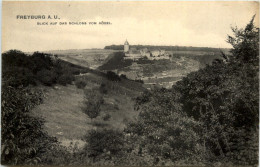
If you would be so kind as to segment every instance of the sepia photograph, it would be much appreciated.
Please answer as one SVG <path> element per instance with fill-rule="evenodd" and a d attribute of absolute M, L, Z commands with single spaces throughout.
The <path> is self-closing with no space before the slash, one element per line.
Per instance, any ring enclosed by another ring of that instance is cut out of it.
<path fill-rule="evenodd" d="M 259 160 L 259 1 L 44 1 L 14 1 L 2 0 L 1 55 L 1 165 L 8 166 L 173 166 L 232 166 L 258 166 Z"/>

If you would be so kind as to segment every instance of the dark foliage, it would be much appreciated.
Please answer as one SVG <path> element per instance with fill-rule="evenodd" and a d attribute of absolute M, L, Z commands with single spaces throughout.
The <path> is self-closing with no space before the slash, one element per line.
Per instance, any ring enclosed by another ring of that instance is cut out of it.
<path fill-rule="evenodd" d="M 76 84 L 77 88 L 82 89 L 84 89 L 87 84 L 86 83 L 84 80 L 77 80 L 75 83 L 75 86 Z"/>
<path fill-rule="evenodd" d="M 137 60 L 137 64 L 152 64 L 157 60 L 150 60 L 146 57 L 142 58 L 141 58 Z"/>
<path fill-rule="evenodd" d="M 99 89 L 101 94 L 107 94 L 108 92 L 108 87 L 105 83 L 101 83 L 100 88 Z"/>
<path fill-rule="evenodd" d="M 232 54 L 229 56 L 224 54 L 224 59 L 215 60 L 212 64 L 196 72 L 191 73 L 176 84 L 171 90 L 161 89 L 156 89 L 150 92 L 148 91 L 136 99 L 136 109 L 141 110 L 137 121 L 130 123 L 127 127 L 126 132 L 138 136 L 136 140 L 141 141 L 138 147 L 140 147 L 155 158 L 165 162 L 168 158 L 173 162 L 182 162 L 186 165 L 193 162 L 197 165 L 201 163 L 206 164 L 211 164 L 217 162 L 225 164 L 230 163 L 234 165 L 256 165 L 258 162 L 258 147 L 259 95 L 259 87 L 258 74 L 259 67 L 258 63 L 259 57 L 259 29 L 253 26 L 253 19 L 244 30 L 233 29 L 235 37 L 228 36 L 228 42 L 233 45 Z"/>
<path fill-rule="evenodd" d="M 54 72 L 54 71 L 46 69 L 43 69 L 39 71 L 36 74 L 36 76 L 38 80 L 39 81 L 45 85 L 47 86 L 51 86 L 54 83 L 56 83 L 58 75 L 57 77 L 57 73 Z"/>
<path fill-rule="evenodd" d="M 85 114 L 87 114 L 90 119 L 96 118 L 100 114 L 101 110 L 101 106 L 104 102 L 103 96 L 98 90 L 92 89 L 94 90 L 85 90 L 85 92 L 84 107 L 82 109 Z"/>
<path fill-rule="evenodd" d="M 106 74 L 106 76 L 109 80 L 114 81 L 120 81 L 121 80 L 119 76 L 115 73 L 111 71 L 108 71 Z"/>
<path fill-rule="evenodd" d="M 140 79 L 137 79 L 133 81 L 138 82 L 144 84 L 144 81 Z"/>
<path fill-rule="evenodd" d="M 184 159 L 186 163 L 192 163 L 192 161 L 200 162 L 201 155 L 202 149 L 201 144 L 199 140 L 199 135 L 196 131 L 199 127 L 199 123 L 193 119 L 188 117 L 185 113 L 181 113 L 181 103 L 177 102 L 180 95 L 179 93 L 172 92 L 171 90 L 163 89 L 157 89 L 152 92 L 146 91 L 142 96 L 137 99 L 136 104 L 136 109 L 140 110 L 138 121 L 130 123 L 125 131 L 138 136 L 137 140 L 141 141 L 138 147 L 141 149 L 140 154 L 144 154 L 144 151 L 151 155 L 155 158 L 160 159 L 157 163 L 160 161 L 170 160 L 174 162 L 179 161 L 184 161 Z"/>
<path fill-rule="evenodd" d="M 128 79 L 126 75 L 122 74 L 121 73 L 120 78 L 127 79 Z"/>
<path fill-rule="evenodd" d="M 101 70 L 111 70 L 120 69 L 131 65 L 133 61 L 128 59 L 129 60 L 124 60 L 124 58 L 125 54 L 122 52 L 115 52 L 117 53 L 113 53 L 108 60 L 108 61 L 98 68 Z"/>
<path fill-rule="evenodd" d="M 111 115 L 107 113 L 107 114 L 104 115 L 103 118 L 104 121 L 109 121 L 109 120 L 111 117 Z"/>
<path fill-rule="evenodd" d="M 61 85 L 66 86 L 68 84 L 72 84 L 72 83 L 75 79 L 75 77 L 71 74 L 64 74 L 60 76 L 59 76 L 57 80 L 57 83 Z"/>
<path fill-rule="evenodd" d="M 74 75 L 83 72 L 88 72 L 88 70 L 83 68 L 63 61 L 54 56 L 48 54 L 36 52 L 29 56 L 20 51 L 15 50 L 11 50 L 2 54 L 2 60 L 3 82 L 9 85 L 15 87 L 32 85 L 36 85 L 39 82 L 47 86 L 50 86 L 57 83 L 62 85 L 71 84 L 74 79 Z"/>
<path fill-rule="evenodd" d="M 121 132 L 113 130 L 101 129 L 103 130 L 91 130 L 86 137 L 86 141 L 88 144 L 85 149 L 90 157 L 96 157 L 104 153 L 106 153 L 110 155 L 111 156 L 116 155 L 123 147 L 124 142 L 123 138 L 123 134 Z"/>
<path fill-rule="evenodd" d="M 29 116 L 28 113 L 34 106 L 39 104 L 42 100 L 41 96 L 41 92 L 31 90 L 27 88 L 14 88 L 10 86 L 3 85 L 2 90 L 2 107 L 1 105 L 2 112 L 1 119 L 2 129 L 1 148 L 2 146 L 1 157 L 1 163 L 8 165 L 18 165 L 31 164 L 33 165 L 47 163 L 50 157 L 44 153 L 54 151 L 54 147 L 58 144 L 56 138 L 50 137 L 47 134 L 43 129 L 43 120 Z"/>
<path fill-rule="evenodd" d="M 29 85 L 35 85 L 40 82 L 41 83 L 49 86 L 55 83 L 58 78 L 60 78 L 58 74 L 62 74 L 63 69 L 60 62 L 56 59 L 52 59 L 49 55 L 42 53 L 35 52 L 32 56 L 28 56 L 21 52 L 16 50 L 11 50 L 2 54 L 2 72 L 1 111 L 1 125 L 2 129 L 1 134 L 2 138 L 1 143 L 2 150 L 1 151 L 1 163 L 7 165 L 36 165 L 43 164 L 41 165 L 68 164 L 66 157 L 70 156 L 69 152 L 59 144 L 56 138 L 48 136 L 47 132 L 43 128 L 44 119 L 30 116 L 29 112 L 34 106 L 39 105 L 42 101 L 42 92 L 35 87 Z"/>
<path fill-rule="evenodd" d="M 235 164 L 244 165 L 252 165 L 257 163 L 258 150 L 254 147 L 258 142 L 257 138 L 258 134 L 259 106 L 259 82 L 258 73 L 259 67 L 258 63 L 259 57 L 259 35 L 259 29 L 254 27 L 253 18 L 244 30 L 233 29 L 235 37 L 228 36 L 228 42 L 233 44 L 232 55 L 226 58 L 226 64 L 222 61 L 216 61 L 210 66 L 189 75 L 176 85 L 173 89 L 182 92 L 182 96 L 180 100 L 183 104 L 185 112 L 201 122 L 203 128 L 201 136 L 209 150 L 211 150 L 216 156 L 229 157 Z M 243 155 L 243 160 L 240 159 Z"/>

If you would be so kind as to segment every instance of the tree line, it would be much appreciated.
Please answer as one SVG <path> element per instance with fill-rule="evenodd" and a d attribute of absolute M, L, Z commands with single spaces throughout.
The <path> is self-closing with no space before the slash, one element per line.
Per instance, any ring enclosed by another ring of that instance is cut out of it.
<path fill-rule="evenodd" d="M 136 48 L 138 50 L 142 50 L 140 49 L 147 48 L 149 50 L 158 50 L 175 51 L 194 51 L 211 52 L 219 52 L 219 48 L 203 47 L 199 47 L 185 46 L 163 46 L 145 45 L 131 45 L 132 48 Z M 110 46 L 105 46 L 104 49 L 120 50 L 124 50 L 124 45 L 108 45 Z M 228 51 L 229 51 L 229 48 L 221 48 L 223 50 Z"/>

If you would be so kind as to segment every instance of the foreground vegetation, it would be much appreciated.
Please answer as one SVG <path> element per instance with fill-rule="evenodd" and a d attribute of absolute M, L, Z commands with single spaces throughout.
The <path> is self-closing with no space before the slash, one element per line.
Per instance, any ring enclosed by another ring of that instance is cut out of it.
<path fill-rule="evenodd" d="M 42 102 L 41 93 L 31 85 L 38 84 L 50 85 L 61 84 L 65 82 L 58 82 L 60 76 L 68 74 L 67 78 L 76 78 L 67 71 L 86 70 L 79 67 L 65 66 L 57 60 L 50 59 L 48 55 L 37 53 L 29 57 L 20 52 L 12 51 L 3 54 L 2 114 L 2 145 L 1 160 L 3 164 L 16 165 L 14 164 L 71 165 L 124 165 L 135 166 L 140 165 L 159 166 L 166 165 L 170 166 L 177 165 L 200 165 L 204 166 L 213 165 L 235 166 L 242 165 L 250 165 L 254 166 L 258 164 L 258 160 L 259 80 L 259 29 L 253 26 L 253 20 L 243 29 L 233 28 L 234 37 L 228 36 L 228 42 L 233 46 L 232 55 L 227 56 L 223 52 L 223 59 L 216 60 L 211 64 L 200 70 L 189 74 L 170 89 L 155 89 L 151 91 L 145 91 L 135 99 L 135 109 L 139 114 L 136 120 L 126 121 L 126 126 L 123 130 L 113 128 L 99 127 L 89 130 L 83 139 L 86 143 L 82 149 L 77 148 L 69 150 L 58 143 L 56 138 L 49 136 L 43 129 L 43 120 L 32 117 L 27 113 L 35 106 Z M 119 96 L 123 94 L 133 97 L 143 90 L 130 85 L 129 81 L 110 72 L 102 75 L 96 72 L 88 76 L 81 77 L 75 82 L 78 89 L 85 89 L 82 110 L 89 118 L 93 120 L 102 114 L 102 106 L 105 102 L 105 96 L 115 94 Z M 87 80 L 97 85 L 96 89 L 88 90 Z M 112 117 L 106 114 L 102 117 L 104 121 L 108 121 Z M 18 71 L 22 71 L 30 76 L 18 75 Z M 73 82 L 69 79 L 65 79 L 67 85 Z M 95 79 L 91 78 L 91 75 L 95 75 Z M 41 77 L 48 76 L 46 80 Z M 115 104 L 114 109 L 119 109 Z M 130 87 L 130 91 L 124 87 Z M 96 79 L 98 74 L 100 80 Z M 40 71 L 44 71 L 42 76 Z M 59 73 L 63 75 L 54 75 Z"/>
<path fill-rule="evenodd" d="M 142 141 L 141 148 L 161 161 L 157 162 L 163 163 L 169 160 L 186 164 L 193 163 L 199 165 L 199 162 L 206 164 L 211 164 L 215 162 L 232 165 L 256 165 L 258 162 L 258 146 L 259 94 L 258 80 L 259 60 L 259 29 L 253 26 L 253 18 L 243 31 L 233 27 L 235 37 L 229 36 L 228 41 L 233 47 L 232 51 L 232 56 L 227 56 L 223 54 L 225 61 L 217 60 L 211 65 L 190 74 L 181 81 L 178 82 L 171 90 L 161 89 L 145 93 L 137 99 L 137 108 L 141 111 L 138 121 L 131 124 L 128 128 L 128 132 L 138 135 L 137 141 Z"/>
<path fill-rule="evenodd" d="M 2 113 L 1 122 L 3 128 L 1 132 L 2 138 L 1 147 L 2 145 L 1 160 L 2 164 L 14 165 L 37 164 L 44 164 L 65 163 L 65 161 L 57 159 L 65 152 L 65 148 L 61 147 L 58 143 L 56 138 L 49 136 L 43 128 L 44 120 L 30 116 L 28 113 L 37 105 L 43 102 L 43 92 L 37 89 L 35 85 L 43 84 L 49 86 L 58 83 L 64 85 L 71 84 L 74 79 L 74 77 L 71 72 L 80 70 L 81 69 L 72 67 L 73 65 L 54 59 L 52 60 L 50 56 L 42 53 L 35 53 L 30 57 L 19 51 L 12 50 L 3 54 L 2 55 L 2 93 L 1 91 L 2 99 L 1 105 Z"/>

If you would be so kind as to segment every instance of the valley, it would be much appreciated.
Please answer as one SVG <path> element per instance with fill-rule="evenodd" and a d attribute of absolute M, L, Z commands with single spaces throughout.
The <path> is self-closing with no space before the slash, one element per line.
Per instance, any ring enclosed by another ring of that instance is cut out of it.
<path fill-rule="evenodd" d="M 75 81 L 70 85 L 65 86 L 57 85 L 53 87 L 43 86 L 38 87 L 44 92 L 44 98 L 43 103 L 35 107 L 31 113 L 34 117 L 42 117 L 45 121 L 44 128 L 50 136 L 56 137 L 61 144 L 68 148 L 72 146 L 81 149 L 85 144 L 84 137 L 90 129 L 101 129 L 105 128 L 123 130 L 128 123 L 137 119 L 139 112 L 134 109 L 135 103 L 135 98 L 141 95 L 141 93 L 147 89 L 150 90 L 156 87 L 170 88 L 189 73 L 197 70 L 204 66 L 199 60 L 207 55 L 203 55 L 199 52 L 193 57 L 188 52 L 184 55 L 173 54 L 170 60 L 152 60 L 142 59 L 135 61 L 124 60 L 122 52 L 117 52 L 113 50 L 91 49 L 87 50 L 47 51 L 48 54 L 56 55 L 62 60 L 86 69 L 85 72 L 75 75 Z M 95 119 L 90 119 L 82 110 L 88 91 L 95 90 L 100 91 L 101 85 L 105 85 L 106 92 L 102 94 L 104 102 L 101 106 L 99 115 Z M 120 76 L 120 81 L 116 82 L 109 80 L 105 75 L 109 70 Z M 87 85 L 82 89 L 77 88 L 76 83 L 81 80 Z M 125 74 L 126 78 L 123 77 Z"/>
<path fill-rule="evenodd" d="M 111 71 L 115 72 L 118 75 L 126 75 L 126 77 L 132 80 L 142 80 L 144 83 L 143 87 L 150 89 L 155 86 L 169 88 L 179 80 L 185 76 L 192 71 L 196 71 L 200 68 L 204 67 L 206 64 L 210 64 L 213 60 L 217 58 L 221 58 L 220 53 L 216 52 L 190 51 L 167 51 L 167 53 L 172 55 L 169 60 L 160 59 L 162 60 L 150 60 L 140 59 L 135 61 L 123 59 L 124 55 L 120 54 L 115 55 L 115 53 L 120 53 L 120 50 L 98 49 L 83 49 L 81 50 L 65 50 L 47 51 L 46 53 L 58 55 L 58 58 L 80 66 L 86 67 L 104 72 Z"/>

